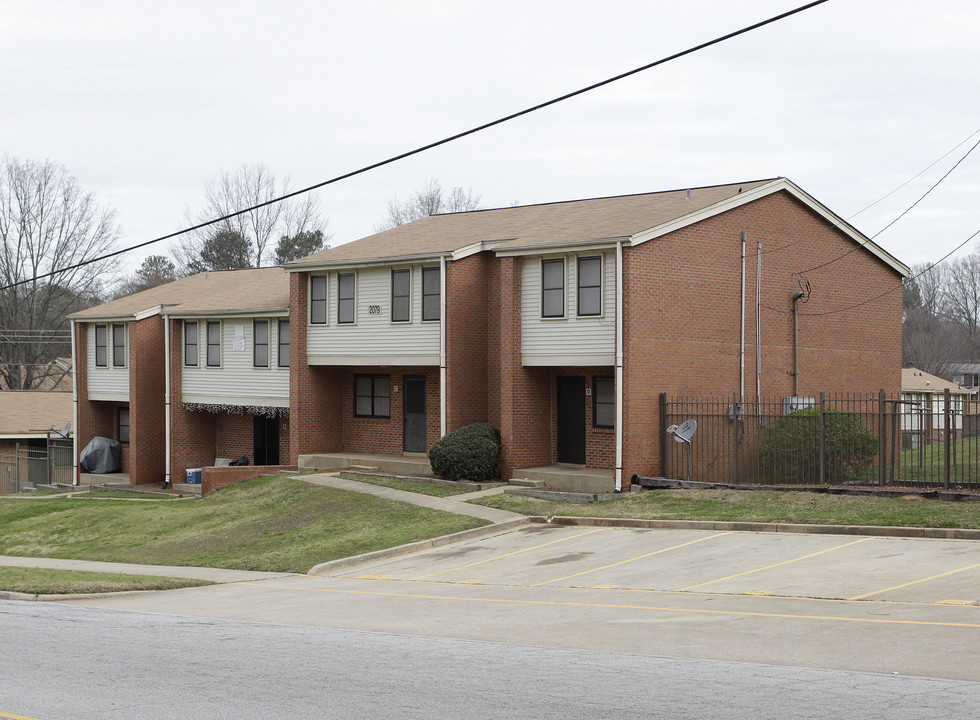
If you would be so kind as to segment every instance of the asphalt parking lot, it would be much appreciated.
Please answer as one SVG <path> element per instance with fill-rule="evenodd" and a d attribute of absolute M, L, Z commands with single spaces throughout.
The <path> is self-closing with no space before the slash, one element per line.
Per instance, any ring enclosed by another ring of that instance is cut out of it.
<path fill-rule="evenodd" d="M 292 575 L 165 592 L 76 600 L 72 604 L 160 613 L 546 646 L 606 650 L 640 654 L 880 672 L 980 681 L 980 541 L 834 535 L 533 525 L 380 561 L 330 569 L 319 575 Z"/>

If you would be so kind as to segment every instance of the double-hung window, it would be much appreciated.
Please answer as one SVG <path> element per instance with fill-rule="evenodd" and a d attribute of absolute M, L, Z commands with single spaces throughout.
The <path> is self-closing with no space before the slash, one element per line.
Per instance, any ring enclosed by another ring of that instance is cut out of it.
<path fill-rule="evenodd" d="M 355 322 L 355 273 L 341 273 L 337 275 L 338 283 L 338 324 L 351 324 Z"/>
<path fill-rule="evenodd" d="M 391 269 L 391 322 L 408 322 L 411 318 L 411 269 Z"/>
<path fill-rule="evenodd" d="M 543 318 L 560 318 L 565 316 L 565 270 L 564 259 L 543 259 L 541 265 L 542 284 L 541 313 Z"/>
<path fill-rule="evenodd" d="M 130 432 L 129 407 L 119 407 L 117 411 L 117 432 L 119 443 L 129 443 L 130 439 Z"/>
<path fill-rule="evenodd" d="M 253 367 L 269 367 L 269 320 L 253 320 Z"/>
<path fill-rule="evenodd" d="M 290 367 L 290 327 L 288 319 L 280 319 L 278 322 L 278 367 Z"/>
<path fill-rule="evenodd" d="M 125 367 L 126 363 L 126 344 L 125 340 L 126 334 L 126 326 L 123 324 L 112 324 L 112 363 L 114 367 Z"/>
<path fill-rule="evenodd" d="M 602 309 L 601 297 L 602 275 L 602 257 L 597 255 L 592 257 L 579 257 L 577 269 L 578 283 L 577 312 L 578 316 L 596 316 L 601 315 Z"/>
<path fill-rule="evenodd" d="M 615 411 L 614 378 L 610 377 L 594 377 L 593 382 L 593 425 L 598 428 L 615 428 Z"/>
<path fill-rule="evenodd" d="M 196 321 L 184 321 L 183 327 L 184 331 L 184 366 L 197 366 L 199 362 L 199 347 L 198 324 Z"/>
<path fill-rule="evenodd" d="M 311 324 L 326 324 L 327 320 L 327 276 L 310 276 L 310 320 Z"/>
<path fill-rule="evenodd" d="M 388 418 L 390 414 L 390 375 L 355 375 L 355 417 Z"/>
<path fill-rule="evenodd" d="M 208 367 L 219 367 L 221 364 L 221 321 L 207 321 L 206 326 L 207 339 L 206 352 L 206 363 Z"/>
<path fill-rule="evenodd" d="M 441 316 L 440 305 L 440 289 L 441 279 L 439 267 L 427 267 L 422 269 L 422 321 L 439 320 Z"/>
<path fill-rule="evenodd" d="M 95 365 L 98 367 L 108 367 L 107 325 L 95 325 Z"/>

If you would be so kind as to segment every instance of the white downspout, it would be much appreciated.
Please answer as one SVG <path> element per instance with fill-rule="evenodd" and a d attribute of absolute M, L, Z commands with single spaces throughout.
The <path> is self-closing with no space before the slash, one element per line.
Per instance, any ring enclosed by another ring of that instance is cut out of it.
<path fill-rule="evenodd" d="M 76 329 L 75 320 L 70 321 L 70 333 L 73 363 L 72 370 L 73 426 L 73 458 L 72 485 L 76 486 L 80 485 L 78 458 L 80 450 L 77 446 L 78 436 L 78 393 L 77 378 L 79 363 L 79 358 L 77 357 L 76 336 Z M 81 362 L 87 362 L 87 353 L 84 353 Z"/>
<path fill-rule="evenodd" d="M 446 259 L 443 255 L 440 259 L 440 437 L 445 436 L 447 432 L 447 382 L 446 359 Z"/>
<path fill-rule="evenodd" d="M 757 267 L 756 290 L 756 400 L 757 414 L 759 414 L 758 409 L 761 405 L 761 352 L 762 348 L 761 339 L 761 293 L 762 271 L 761 259 L 762 249 L 762 243 L 757 241 Z"/>
<path fill-rule="evenodd" d="M 615 492 L 622 491 L 623 468 L 623 369 L 623 245 L 621 240 L 616 245 L 616 274 L 615 345 L 615 410 L 616 414 L 615 423 Z"/>
<path fill-rule="evenodd" d="M 739 406 L 736 410 L 736 417 L 741 417 L 745 391 L 745 306 L 746 284 L 746 251 L 747 231 L 741 231 L 741 294 L 740 317 L 740 350 L 739 354 L 740 362 L 740 380 L 738 401 Z"/>
<path fill-rule="evenodd" d="M 172 441 L 171 434 L 171 379 L 170 364 L 171 360 L 170 325 L 169 316 L 164 313 L 163 318 L 165 325 L 165 351 L 164 355 L 165 359 L 165 483 L 167 487 L 171 486 L 171 445 Z"/>

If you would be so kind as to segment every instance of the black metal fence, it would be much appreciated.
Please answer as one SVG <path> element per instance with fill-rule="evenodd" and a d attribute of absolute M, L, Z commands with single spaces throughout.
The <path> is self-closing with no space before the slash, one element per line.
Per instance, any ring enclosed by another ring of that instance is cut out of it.
<path fill-rule="evenodd" d="M 40 485 L 53 484 L 71 484 L 73 477 L 73 440 L 56 437 L 18 443 L 8 451 L 0 451 L 0 494 L 17 493 L 34 490 Z"/>
<path fill-rule="evenodd" d="M 661 396 L 661 419 L 663 429 L 694 419 L 698 428 L 688 444 L 675 432 L 664 432 L 661 439 L 661 471 L 664 477 L 747 485 L 862 485 L 954 490 L 980 490 L 980 413 L 972 396 L 941 394 L 906 394 L 895 397 L 880 391 L 875 394 L 819 394 L 815 396 L 770 398 L 757 402 L 740 402 L 737 396 L 726 398 L 693 398 Z"/>

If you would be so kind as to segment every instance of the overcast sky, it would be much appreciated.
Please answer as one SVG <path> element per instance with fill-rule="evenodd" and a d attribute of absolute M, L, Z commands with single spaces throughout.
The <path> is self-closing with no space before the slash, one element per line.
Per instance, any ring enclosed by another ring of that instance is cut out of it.
<path fill-rule="evenodd" d="M 804 4 L 803 0 L 641 0 L 636 2 L 563 0 L 427 1 L 176 2 L 0 0 L 0 151 L 10 157 L 51 160 L 67 167 L 85 188 L 116 208 L 127 246 L 182 228 L 185 210 L 201 207 L 204 180 L 247 163 L 263 163 L 298 189 L 616 75 Z M 369 235 L 392 197 L 404 198 L 430 178 L 472 189 L 490 207 L 654 191 L 786 176 L 843 217 L 850 218 L 939 160 L 933 168 L 850 222 L 870 236 L 880 231 L 949 170 L 980 137 L 980 2 L 972 0 L 833 0 L 801 14 L 502 126 L 318 191 L 334 245 Z M 936 260 L 980 229 L 980 148 L 916 208 L 875 240 L 907 264 Z M 163 243 L 125 256 L 121 268 L 132 271 L 146 255 L 170 251 Z"/>

